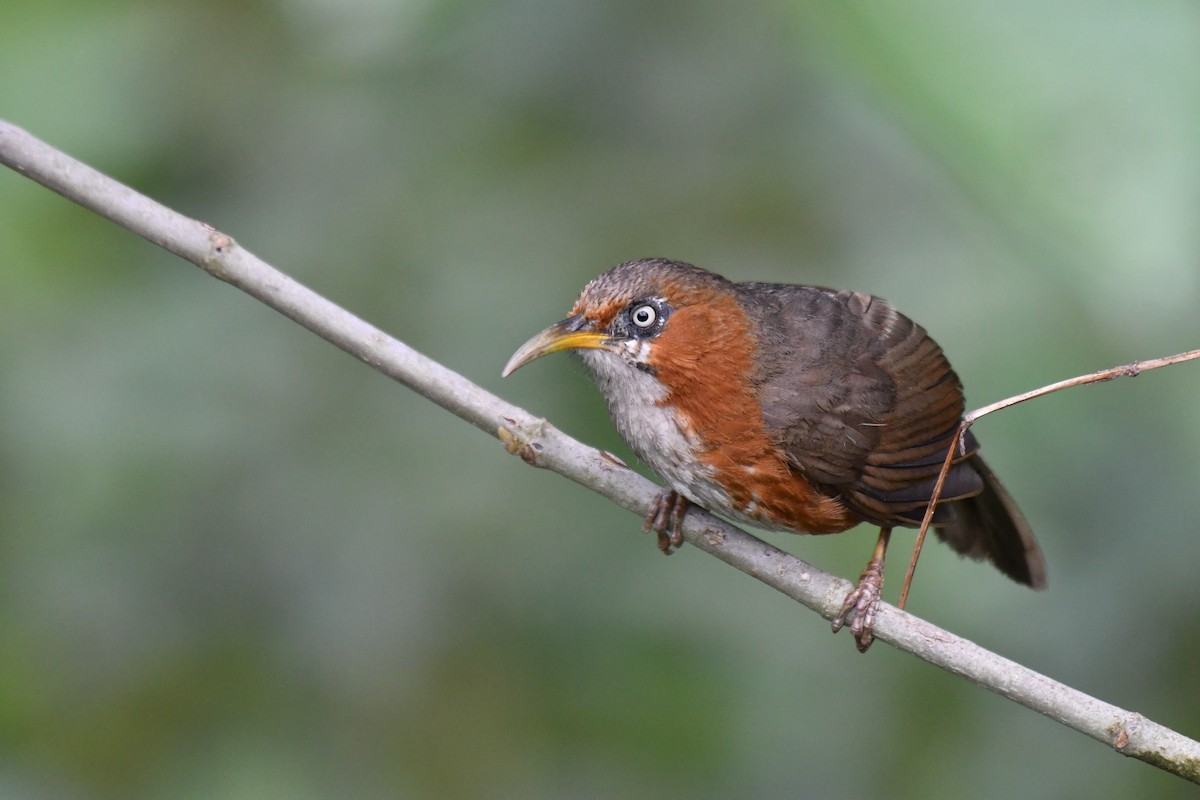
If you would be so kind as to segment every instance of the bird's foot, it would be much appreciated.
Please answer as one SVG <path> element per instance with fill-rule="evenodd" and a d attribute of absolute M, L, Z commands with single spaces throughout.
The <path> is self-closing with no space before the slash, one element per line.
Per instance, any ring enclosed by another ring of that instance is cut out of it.
<path fill-rule="evenodd" d="M 859 651 L 865 653 L 874 640 L 873 627 L 881 596 L 883 584 L 883 562 L 872 559 L 862 574 L 855 588 L 847 594 L 839 613 L 832 621 L 832 630 L 836 634 L 845 624 L 849 616 L 850 622 L 850 629 Z"/>
<path fill-rule="evenodd" d="M 657 496 L 646 515 L 643 527 L 644 532 L 655 531 L 658 547 L 665 555 L 670 555 L 673 548 L 678 548 L 683 545 L 682 523 L 689 505 L 688 499 L 670 489 L 664 489 Z"/>

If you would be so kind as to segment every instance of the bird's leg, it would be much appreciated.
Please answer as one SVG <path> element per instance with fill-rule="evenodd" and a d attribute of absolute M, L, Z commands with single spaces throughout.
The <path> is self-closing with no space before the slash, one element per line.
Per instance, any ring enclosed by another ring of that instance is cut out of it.
<path fill-rule="evenodd" d="M 683 544 L 682 523 L 689 505 L 688 499 L 671 489 L 663 489 L 657 496 L 646 515 L 643 527 L 644 532 L 654 531 L 657 536 L 658 548 L 666 555 L 670 555 L 673 548 L 678 548 Z"/>
<path fill-rule="evenodd" d="M 882 527 L 872 556 L 854 589 L 847 594 L 839 613 L 832 622 L 832 629 L 835 634 L 845 625 L 847 615 L 851 617 L 850 627 L 859 651 L 865 653 L 873 641 L 873 624 L 880 601 L 884 579 L 884 565 L 888 543 L 890 539 L 891 527 Z"/>

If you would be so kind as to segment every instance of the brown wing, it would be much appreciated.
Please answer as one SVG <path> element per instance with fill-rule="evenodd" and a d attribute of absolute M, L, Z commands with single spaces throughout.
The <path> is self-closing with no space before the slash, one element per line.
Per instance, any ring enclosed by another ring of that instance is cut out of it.
<path fill-rule="evenodd" d="M 759 299 L 758 326 L 763 368 L 758 380 L 765 425 L 791 464 L 810 481 L 839 496 L 861 517 L 881 525 L 909 525 L 923 513 L 948 445 L 963 412 L 961 385 L 938 347 L 921 328 L 879 299 L 867 295 L 805 287 L 759 285 L 753 295 Z M 942 494 L 948 500 L 976 494 L 983 484 L 970 468 L 954 469 Z"/>
<path fill-rule="evenodd" d="M 757 329 L 759 349 L 757 387 L 763 411 L 765 428 L 793 466 L 812 482 L 838 487 L 855 484 L 861 475 L 867 458 L 879 442 L 884 416 L 896 405 L 895 383 L 866 351 L 872 347 L 858 315 L 851 314 L 843 301 L 833 292 L 809 287 L 751 284 L 745 307 Z"/>
<path fill-rule="evenodd" d="M 858 318 L 868 341 L 864 342 L 866 357 L 886 375 L 894 388 L 894 403 L 883 413 L 875 446 L 865 458 L 860 475 L 848 498 L 852 507 L 874 522 L 911 525 L 919 522 L 932 495 L 935 482 L 965 408 L 961 384 L 939 347 L 922 328 L 880 300 L 866 295 L 845 293 L 837 296 L 849 314 Z M 977 494 L 983 489 L 982 479 L 963 461 L 966 451 L 949 473 L 941 498 L 947 502 Z M 952 518 L 947 508 L 935 521 Z"/>
<path fill-rule="evenodd" d="M 793 468 L 827 493 L 838 496 L 863 519 L 884 526 L 919 526 L 965 406 L 960 382 L 939 347 L 922 328 L 880 299 L 868 295 L 815 288 L 758 284 L 746 304 L 748 315 L 758 324 L 761 369 L 758 378 L 765 425 Z M 1040 588 L 1045 582 L 1044 562 L 1032 534 L 1012 499 L 977 455 L 978 444 L 969 433 L 946 481 L 935 517 L 939 536 L 959 552 L 974 558 L 987 558 L 1013 579 Z"/>

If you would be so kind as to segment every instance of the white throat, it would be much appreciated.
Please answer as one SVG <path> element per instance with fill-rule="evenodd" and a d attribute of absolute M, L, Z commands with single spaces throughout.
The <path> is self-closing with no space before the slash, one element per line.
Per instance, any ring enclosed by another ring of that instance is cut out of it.
<path fill-rule="evenodd" d="M 669 391 L 651 372 L 635 367 L 637 363 L 644 364 L 650 349 L 649 341 L 633 343 L 628 354 L 592 349 L 577 351 L 605 397 L 613 421 L 622 437 L 642 460 L 674 490 L 694 502 L 709 509 L 727 508 L 732 504 L 729 496 L 713 479 L 713 469 L 693 455 L 701 444 L 673 405 L 661 405 Z"/>

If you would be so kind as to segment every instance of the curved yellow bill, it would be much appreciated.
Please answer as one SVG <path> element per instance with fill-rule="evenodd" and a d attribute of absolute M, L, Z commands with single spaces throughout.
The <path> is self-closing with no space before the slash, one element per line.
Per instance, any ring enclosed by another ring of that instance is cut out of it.
<path fill-rule="evenodd" d="M 502 371 L 502 377 L 506 377 L 529 362 L 546 355 L 568 349 L 612 349 L 612 341 L 607 335 L 599 332 L 574 329 L 578 322 L 577 317 L 571 317 L 552 325 L 529 339 L 512 356 Z"/>

